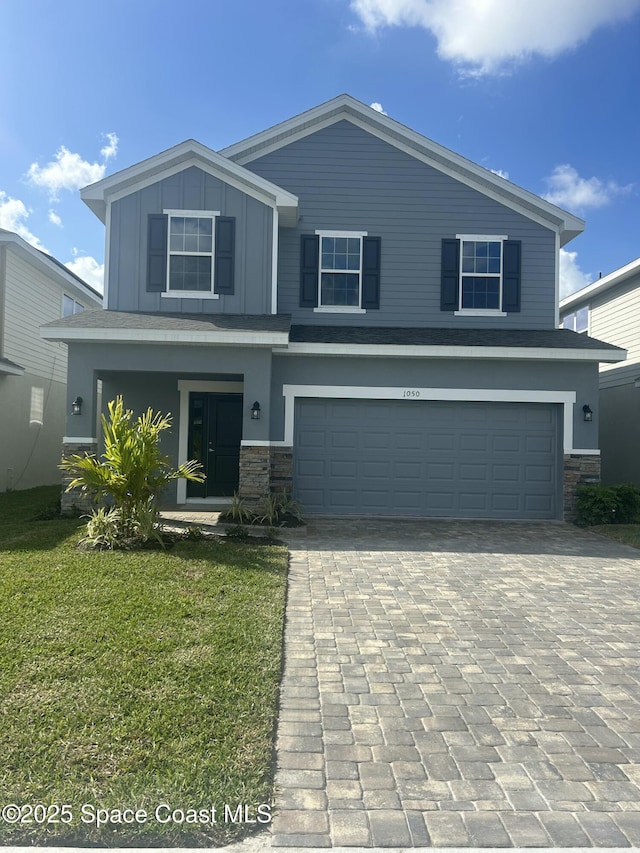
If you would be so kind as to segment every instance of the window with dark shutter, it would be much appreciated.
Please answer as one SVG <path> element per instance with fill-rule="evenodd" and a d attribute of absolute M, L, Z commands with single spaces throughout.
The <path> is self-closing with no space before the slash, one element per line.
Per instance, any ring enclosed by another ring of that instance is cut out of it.
<path fill-rule="evenodd" d="M 216 217 L 215 234 L 215 258 L 214 291 L 219 294 L 234 294 L 235 248 L 235 217 Z"/>
<path fill-rule="evenodd" d="M 316 307 L 318 302 L 319 239 L 318 235 L 301 235 L 301 268 L 300 291 L 300 307 Z"/>
<path fill-rule="evenodd" d="M 381 239 L 377 237 L 364 237 L 362 249 L 362 295 L 361 308 L 366 309 L 380 309 L 380 271 Z"/>
<path fill-rule="evenodd" d="M 146 289 L 150 292 L 161 292 L 166 290 L 167 268 L 167 216 L 163 214 L 149 214 L 148 219 L 147 268 L 147 282 Z"/>
<path fill-rule="evenodd" d="M 457 311 L 459 306 L 459 292 L 460 276 L 459 272 L 460 252 L 460 243 L 458 239 L 443 239 L 441 250 L 441 311 Z"/>
<path fill-rule="evenodd" d="M 514 312 L 519 312 L 521 309 L 521 241 L 511 240 L 506 240 L 503 244 L 503 287 L 502 310 L 509 313 Z"/>

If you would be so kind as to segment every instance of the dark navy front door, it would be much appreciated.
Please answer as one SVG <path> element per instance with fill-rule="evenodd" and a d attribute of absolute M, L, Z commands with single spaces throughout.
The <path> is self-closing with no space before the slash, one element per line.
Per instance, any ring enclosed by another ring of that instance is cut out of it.
<path fill-rule="evenodd" d="M 239 457 L 242 432 L 243 396 L 236 394 L 198 393 L 190 393 L 189 420 L 189 439 L 188 458 L 200 461 L 204 467 L 206 478 L 204 484 L 187 482 L 187 497 L 231 496 L 237 490 L 239 481 Z"/>

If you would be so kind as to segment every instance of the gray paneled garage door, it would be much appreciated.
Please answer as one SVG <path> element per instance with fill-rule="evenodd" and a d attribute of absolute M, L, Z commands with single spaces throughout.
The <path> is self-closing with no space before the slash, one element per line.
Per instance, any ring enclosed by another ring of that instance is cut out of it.
<path fill-rule="evenodd" d="M 547 404 L 301 399 L 295 404 L 294 491 L 306 513 L 405 516 L 443 516 L 487 518 L 556 518 L 559 504 L 557 406 Z"/>

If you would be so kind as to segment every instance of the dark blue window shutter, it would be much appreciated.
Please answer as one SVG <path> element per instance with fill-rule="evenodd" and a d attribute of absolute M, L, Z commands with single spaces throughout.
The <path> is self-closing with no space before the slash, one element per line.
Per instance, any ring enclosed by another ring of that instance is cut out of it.
<path fill-rule="evenodd" d="M 508 240 L 503 242 L 503 286 L 502 309 L 505 312 L 519 312 L 521 309 L 520 305 L 521 301 L 520 297 L 521 289 L 521 241 L 512 240 Z"/>
<path fill-rule="evenodd" d="M 318 282 L 319 260 L 319 235 L 301 235 L 301 269 L 300 292 L 300 307 L 316 307 L 318 304 Z"/>
<path fill-rule="evenodd" d="M 235 248 L 235 217 L 226 217 L 218 216 L 215 221 L 215 257 L 214 280 L 214 291 L 219 294 L 234 294 Z"/>
<path fill-rule="evenodd" d="M 363 244 L 362 273 L 362 302 L 361 307 L 364 309 L 378 309 L 380 306 L 380 265 L 381 241 L 379 237 L 363 237 Z"/>
<path fill-rule="evenodd" d="M 147 271 L 147 282 L 146 289 L 150 292 L 161 292 L 166 290 L 167 268 L 167 232 L 168 216 L 163 214 L 149 214 L 148 219 Z"/>
<path fill-rule="evenodd" d="M 460 242 L 456 239 L 443 239 L 441 253 L 441 311 L 454 311 L 459 309 L 459 276 L 460 254 Z"/>

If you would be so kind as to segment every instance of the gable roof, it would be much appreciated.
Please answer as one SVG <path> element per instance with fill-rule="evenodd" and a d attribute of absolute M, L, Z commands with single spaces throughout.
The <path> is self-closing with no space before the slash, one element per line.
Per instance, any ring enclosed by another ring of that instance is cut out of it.
<path fill-rule="evenodd" d="M 561 312 L 571 309 L 576 306 L 621 284 L 636 275 L 640 275 L 640 257 L 626 265 L 615 270 L 606 276 L 597 280 L 560 301 L 559 307 Z M 640 287 L 640 278 L 638 284 Z"/>
<path fill-rule="evenodd" d="M 20 256 L 34 265 L 43 273 L 56 280 L 63 286 L 69 289 L 74 293 L 88 299 L 95 305 L 102 305 L 102 295 L 58 260 L 46 252 L 38 249 L 13 232 L 0 228 L 0 245 L 7 245 Z"/>
<path fill-rule="evenodd" d="M 283 225 L 294 225 L 297 218 L 298 200 L 296 196 L 257 175 L 193 139 L 189 139 L 134 165 L 113 174 L 81 190 L 81 198 L 102 221 L 106 222 L 107 202 L 116 200 L 192 166 L 197 167 L 262 202 L 278 209 Z"/>
<path fill-rule="evenodd" d="M 347 94 L 342 94 L 335 98 L 237 143 L 222 149 L 219 153 L 230 160 L 243 165 L 319 130 L 343 120 L 349 121 L 401 150 L 558 233 L 560 237 L 560 246 L 564 245 L 584 230 L 585 224 L 583 220 L 444 147 L 389 117 L 378 112 Z"/>

